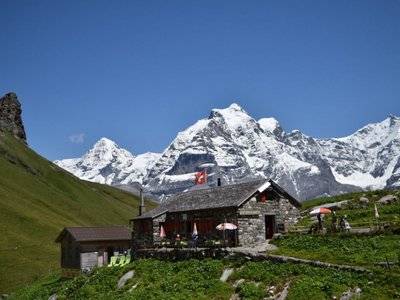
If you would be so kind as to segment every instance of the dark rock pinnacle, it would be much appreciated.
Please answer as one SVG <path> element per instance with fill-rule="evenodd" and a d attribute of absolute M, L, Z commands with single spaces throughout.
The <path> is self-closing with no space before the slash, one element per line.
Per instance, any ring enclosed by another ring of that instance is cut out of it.
<path fill-rule="evenodd" d="M 26 139 L 26 135 L 23 124 L 21 116 L 21 105 L 15 93 L 7 93 L 6 95 L 0 98 L 0 131 L 10 131 L 13 135 L 26 144 L 27 143 Z"/>

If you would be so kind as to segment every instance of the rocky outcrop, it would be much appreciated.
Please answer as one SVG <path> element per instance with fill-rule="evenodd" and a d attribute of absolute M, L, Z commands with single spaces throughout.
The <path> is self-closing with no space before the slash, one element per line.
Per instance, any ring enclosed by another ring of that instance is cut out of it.
<path fill-rule="evenodd" d="M 25 143 L 27 143 L 26 139 L 26 135 L 23 124 L 21 116 L 21 105 L 15 93 L 9 93 L 4 96 L 0 98 L 0 131 L 8 131 L 12 133 L 17 138 Z"/>

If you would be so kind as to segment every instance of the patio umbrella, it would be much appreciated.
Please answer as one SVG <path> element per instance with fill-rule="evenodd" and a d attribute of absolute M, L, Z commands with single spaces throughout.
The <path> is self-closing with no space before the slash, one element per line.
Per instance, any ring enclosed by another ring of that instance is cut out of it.
<path fill-rule="evenodd" d="M 222 223 L 217 226 L 216 227 L 217 230 L 233 230 L 237 229 L 237 226 L 235 224 L 231 223 Z"/>
<path fill-rule="evenodd" d="M 331 210 L 327 208 L 321 207 L 322 208 L 317 208 L 311 211 L 310 214 L 326 214 L 331 213 Z"/>
<path fill-rule="evenodd" d="M 192 235 L 197 236 L 198 234 L 196 223 L 197 222 L 194 222 L 193 231 Z"/>
<path fill-rule="evenodd" d="M 165 238 L 166 237 L 166 233 L 164 229 L 163 225 L 161 225 L 160 232 L 160 236 L 161 238 Z"/>

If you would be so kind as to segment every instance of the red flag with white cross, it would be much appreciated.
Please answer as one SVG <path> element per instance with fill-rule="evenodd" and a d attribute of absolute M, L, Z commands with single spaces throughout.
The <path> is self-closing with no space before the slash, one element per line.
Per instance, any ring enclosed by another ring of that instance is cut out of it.
<path fill-rule="evenodd" d="M 206 171 L 204 168 L 204 170 L 200 172 L 195 174 L 195 185 L 201 184 L 205 184 L 206 182 Z"/>

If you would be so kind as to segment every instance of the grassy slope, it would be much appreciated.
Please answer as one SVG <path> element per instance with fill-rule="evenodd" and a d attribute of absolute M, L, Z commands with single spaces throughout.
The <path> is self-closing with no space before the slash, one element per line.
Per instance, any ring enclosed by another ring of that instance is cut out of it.
<path fill-rule="evenodd" d="M 376 220 L 374 217 L 374 206 L 376 202 L 384 196 L 391 194 L 392 195 L 397 195 L 398 199 L 397 203 L 383 206 L 377 205 L 379 213 L 379 222 L 383 223 L 388 222 L 394 224 L 400 224 L 400 191 L 392 190 L 376 190 L 378 191 L 360 192 L 352 193 L 331 197 L 308 200 L 302 203 L 302 208 L 304 212 L 302 220 L 299 222 L 298 226 L 304 226 L 309 227 L 313 222 L 312 217 L 308 213 L 313 207 L 329 203 L 337 202 L 345 200 L 350 200 L 349 205 L 344 205 L 341 209 L 337 210 L 338 220 L 339 220 L 341 216 L 347 215 L 350 223 L 354 227 L 372 227 L 376 225 Z M 360 200 L 361 197 L 368 198 L 369 202 L 366 208 L 362 207 Z M 325 226 L 330 226 L 331 214 L 326 214 Z"/>
<path fill-rule="evenodd" d="M 126 192 L 107 186 L 82 181 L 73 176 L 40 156 L 10 135 L 0 131 L 0 293 L 8 292 L 20 287 L 46 273 L 59 268 L 59 245 L 53 242 L 64 226 L 87 226 L 111 224 L 117 224 L 129 226 L 129 219 L 138 213 L 139 199 Z M 154 207 L 154 204 L 146 203 L 150 207 Z"/>

